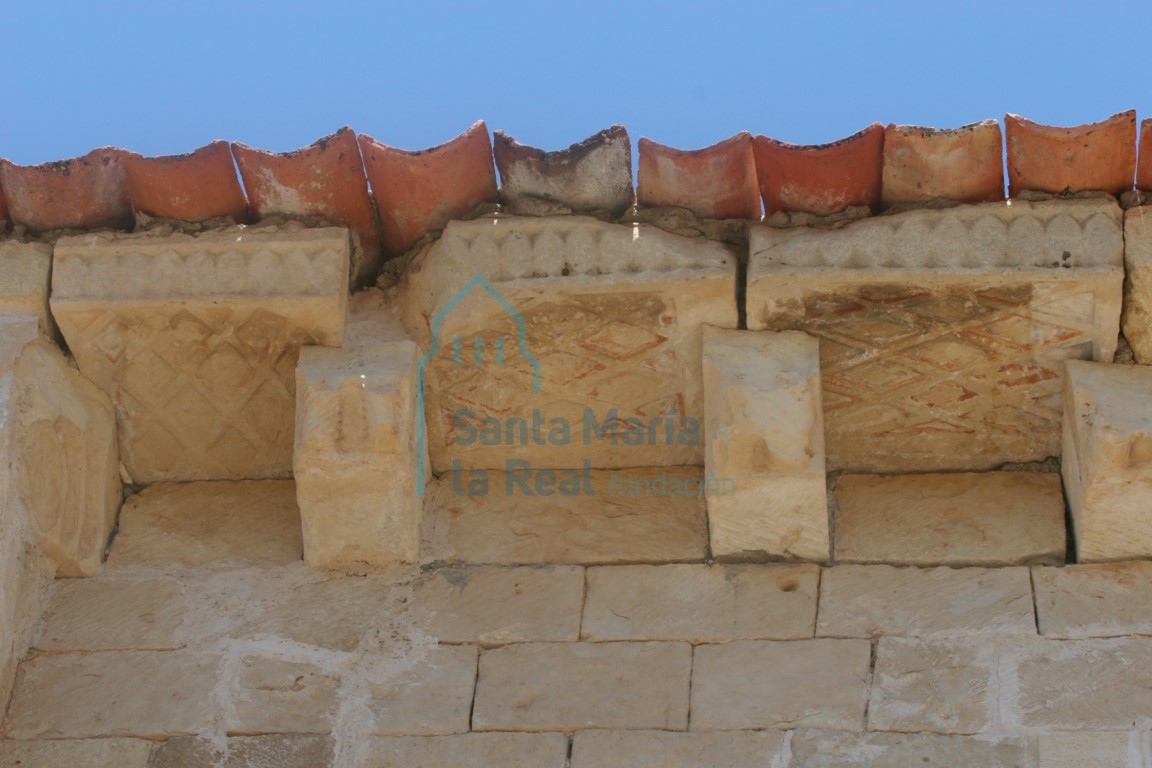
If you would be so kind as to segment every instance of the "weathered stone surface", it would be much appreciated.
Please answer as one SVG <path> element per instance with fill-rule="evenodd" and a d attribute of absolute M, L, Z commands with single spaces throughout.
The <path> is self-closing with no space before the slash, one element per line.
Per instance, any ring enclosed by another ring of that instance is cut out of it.
<path fill-rule="evenodd" d="M 294 482 L 287 480 L 255 480 L 234 482 L 160 483 L 149 487 L 126 500 L 120 516 L 119 531 L 109 559 L 110 566 L 119 567 L 140 564 L 179 563 L 193 565 L 232 560 L 283 563 L 299 560 L 301 556 L 301 535 Z"/>
<path fill-rule="evenodd" d="M 836 230 L 752 228 L 747 299 L 749 329 L 804 330 L 820 339 L 821 376 L 828 468 L 888 472 L 942 469 L 988 469 L 1008 461 L 1033 461 L 1060 454 L 1062 363 L 1067 359 L 1111 360 L 1115 350 L 1122 294 L 1124 246 L 1118 205 L 1106 200 L 1088 199 L 1033 203 L 991 204 L 906 213 L 861 221 Z"/>
<path fill-rule="evenodd" d="M 485 219 L 450 223 L 437 243 L 414 258 L 404 278 L 405 321 L 425 354 L 421 361 L 428 450 L 436 473 L 449 471 L 457 459 L 463 468 L 507 469 L 510 460 L 551 468 L 662 466 L 701 465 L 704 459 L 702 382 L 699 375 L 702 326 L 737 327 L 735 255 L 717 243 L 672 235 L 651 227 L 608 224 L 582 216 Z"/>
<path fill-rule="evenodd" d="M 1064 508 L 1059 475 L 1033 472 L 997 472 L 892 476 L 844 475 L 833 490 L 838 507 L 835 532 L 836 561 L 846 563 L 887 563 L 905 565 L 965 565 L 984 566 L 1063 563 L 1065 554 Z"/>
<path fill-rule="evenodd" d="M 1142 366 L 1114 366 L 1073 361 L 1067 367 L 1065 389 L 1064 440 L 1062 471 L 1079 562 L 1091 562 L 1152 557 L 1152 408 L 1152 370 Z"/>
<path fill-rule="evenodd" d="M 455 768 L 490 768 L 495 765 L 504 768 L 564 768 L 567 764 L 568 737 L 560 733 L 468 733 L 470 734 L 426 737 L 369 738 L 354 764 L 354 768 L 402 768 L 451 766 Z"/>
<path fill-rule="evenodd" d="M 24 347 L 16 363 L 10 405 L 14 411 L 13 466 L 17 504 L 25 510 L 41 551 L 53 562 L 59 576 L 88 576 L 100 570 L 121 499 L 115 420 L 112 405 L 104 394 L 76 370 L 53 344 L 42 338 Z"/>
<path fill-rule="evenodd" d="M 1034 633 L 1036 629 L 1029 572 L 1026 568 L 899 568 L 886 565 L 840 565 L 823 571 L 820 582 L 820 610 L 816 630 L 817 636 L 868 637 L 879 635 L 919 635 L 981 633 Z"/>
<path fill-rule="evenodd" d="M 1043 733 L 1038 735 L 1040 768 L 1138 768 L 1147 764 L 1142 757 L 1141 734 L 1136 732 L 1099 732 L 1071 733 Z"/>
<path fill-rule="evenodd" d="M 34 647 L 43 651 L 148 650 L 168 650 L 180 647 L 177 635 L 185 616 L 180 584 L 170 579 L 125 580 L 119 579 L 70 579 L 57 582 L 46 610 L 40 635 Z"/>
<path fill-rule="evenodd" d="M 0 741 L 0 768 L 51 768 L 66 766 L 70 768 L 148 768 L 152 745 L 150 741 L 131 739 L 84 739 L 80 740 Z"/>
<path fill-rule="evenodd" d="M 1152 561 L 1067 566 L 1062 568 L 1037 567 L 1032 570 L 1039 630 L 1042 635 L 1059 638 L 1079 638 L 1113 636 L 1131 634 L 1152 635 L 1152 605 L 1145 597 L 1152 592 Z"/>
<path fill-rule="evenodd" d="M 195 738 L 183 737 L 172 738 L 156 746 L 148 768 L 328 768 L 333 765 L 334 747 L 332 739 L 326 736 L 302 734 L 279 734 L 228 738 L 226 742 L 226 753 L 215 750 L 214 743 Z"/>
<path fill-rule="evenodd" d="M 218 658 L 203 654 L 145 651 L 141 652 L 107 652 L 37 656 L 21 664 L 4 732 L 9 738 L 25 739 L 48 738 L 79 738 L 121 736 L 157 739 L 172 735 L 190 735 L 210 729 Z"/>
<path fill-rule="evenodd" d="M 1035 738 L 1028 736 L 952 736 L 927 733 L 911 734 L 877 733 L 848 733 L 831 731 L 797 730 L 790 740 L 792 765 L 807 768 L 848 768 L 855 765 L 864 768 L 907 768 L 914 766 L 977 766 L 984 768 L 1036 768 L 1035 753 Z"/>
<path fill-rule="evenodd" d="M 586 640 L 686 640 L 696 643 L 748 639 L 795 639 L 812 637 L 815 620 L 819 568 L 813 565 L 789 566 L 736 565 L 732 566 L 674 565 L 655 566 L 625 566 L 589 568 L 582 632 Z"/>
<path fill-rule="evenodd" d="M 1124 260 L 1126 271 L 1124 292 L 1123 333 L 1132 348 L 1138 363 L 1145 365 L 1152 364 L 1152 210 L 1140 206 L 1129 209 L 1124 216 Z"/>
<path fill-rule="evenodd" d="M 329 733 L 338 706 L 337 696 L 340 680 L 314 664 L 255 656 L 241 658 L 230 685 L 231 703 L 227 726 L 229 733 L 247 735 L 273 733 Z"/>
<path fill-rule="evenodd" d="M 493 644 L 533 641 L 573 641 L 579 638 L 584 588 L 584 568 L 570 566 L 546 567 L 461 567 L 440 569 L 415 586 L 413 597 L 413 619 L 423 631 L 442 642 L 473 642 Z"/>
<path fill-rule="evenodd" d="M 37 317 L 41 333 L 50 334 L 53 326 L 48 310 L 48 299 L 52 261 L 52 247 L 45 243 L 22 243 L 15 241 L 0 242 L 0 315 L 31 315 Z"/>
<path fill-rule="evenodd" d="M 721 766 L 725 768 L 765 768 L 776 764 L 780 758 L 783 733 L 776 731 L 760 731 L 681 733 L 662 731 L 625 731 L 596 730 L 579 732 L 574 735 L 571 768 L 599 768 L 610 765 L 616 768 L 698 768 L 702 766 Z"/>
<path fill-rule="evenodd" d="M 699 489 L 703 478 L 699 468 L 652 468 L 632 470 L 586 472 L 580 482 L 582 488 L 590 487 L 592 492 L 574 496 L 551 495 L 546 499 L 524 495 L 516 485 L 508 492 L 509 479 L 505 472 L 487 471 L 488 495 L 466 495 L 469 473 L 463 472 L 459 487 L 451 473 L 432 484 L 425 511 L 426 526 L 422 560 L 487 564 L 596 564 L 704 561 L 708 536 L 703 497 L 697 496 L 646 495 L 660 478 Z"/>
<path fill-rule="evenodd" d="M 556 213 L 591 213 L 600 212 L 609 217 L 617 217 L 633 204 L 631 142 L 623 125 L 614 125 L 564 150 L 548 152 L 520 143 L 502 131 L 495 131 L 493 146 L 495 162 L 501 178 L 500 200 L 514 214 L 535 214 L 541 207 Z"/>
<path fill-rule="evenodd" d="M 705 402 L 706 476 L 718 480 L 721 492 L 707 496 L 712 552 L 717 558 L 745 558 L 757 555 L 827 561 L 830 550 L 824 454 L 824 435 L 820 388 L 819 344 L 815 338 L 802 333 L 755 333 L 705 328 L 703 362 Z"/>
<path fill-rule="evenodd" d="M 416 393 L 418 348 L 410 341 L 341 348 L 305 347 L 296 371 L 297 402 L 295 451 L 293 465 L 302 522 L 305 560 L 311 565 L 335 567 L 360 563 L 380 566 L 418 561 L 422 502 L 417 484 L 417 462 L 425 459 L 416 455 L 416 423 L 424 417 L 417 409 Z"/>
<path fill-rule="evenodd" d="M 688 643 L 645 642 L 641 643 L 614 643 L 520 644 L 484 651 L 481 655 L 472 722 L 473 730 L 568 731 L 596 728 L 686 730 L 688 725 L 689 683 L 693 651 Z"/>
<path fill-rule="evenodd" d="M 696 730 L 724 730 L 768 728 L 821 727 L 856 731 L 863 728 L 868 692 L 871 646 L 866 640 L 817 639 L 797 641 L 746 641 L 696 646 L 692 674 L 691 705 L 691 729 Z"/>
<path fill-rule="evenodd" d="M 380 736 L 414 735 L 424 736 L 464 733 L 469 731 L 471 710 L 477 677 L 477 648 L 473 646 L 437 646 L 429 649 L 413 664 L 382 680 L 368 683 L 371 699 L 368 706 L 375 719 L 370 734 Z"/>
<path fill-rule="evenodd" d="M 192 235 L 92 235 L 60 240 L 55 247 L 51 309 L 82 372 L 110 396 L 116 405 L 121 451 L 128 473 L 135 482 L 286 476 L 291 472 L 295 399 L 293 373 L 299 348 L 307 344 L 340 344 L 347 300 L 348 239 L 345 229 L 284 228 L 228 229 Z"/>

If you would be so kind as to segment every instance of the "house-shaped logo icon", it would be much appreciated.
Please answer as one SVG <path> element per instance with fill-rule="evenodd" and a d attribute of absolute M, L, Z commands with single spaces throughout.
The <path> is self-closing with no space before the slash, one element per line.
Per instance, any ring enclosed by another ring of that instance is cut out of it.
<path fill-rule="evenodd" d="M 431 346 L 419 361 L 417 369 L 417 413 L 421 415 L 417 420 L 417 489 L 420 496 L 424 495 L 428 474 L 426 413 L 425 408 L 425 376 L 428 365 L 441 350 L 443 343 L 441 335 L 445 317 L 465 299 L 475 289 L 480 288 L 499 304 L 516 323 L 515 349 L 532 367 L 532 395 L 540 395 L 540 362 L 527 348 L 526 321 L 519 311 L 482 275 L 476 274 L 433 316 L 431 323 Z M 479 367 L 484 365 L 486 356 L 482 337 L 478 333 L 468 345 L 473 364 Z M 464 364 L 465 354 L 465 342 L 457 335 L 449 339 L 452 352 L 452 364 L 458 366 Z M 489 358 L 494 365 L 503 367 L 505 362 L 506 339 L 499 336 Z"/>

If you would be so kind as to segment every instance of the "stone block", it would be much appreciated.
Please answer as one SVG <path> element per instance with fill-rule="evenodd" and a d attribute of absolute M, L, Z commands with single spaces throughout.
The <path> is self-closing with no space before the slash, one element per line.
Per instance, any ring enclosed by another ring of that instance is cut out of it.
<path fill-rule="evenodd" d="M 316 664 L 256 656 L 244 656 L 239 662 L 233 678 L 229 681 L 231 706 L 227 724 L 228 733 L 232 735 L 249 735 L 275 733 L 329 733 L 338 708 L 337 695 L 341 680 Z"/>
<path fill-rule="evenodd" d="M 1029 572 L 1027 568 L 928 568 L 841 564 L 823 571 L 820 582 L 820 610 L 816 630 L 817 635 L 837 637 L 870 637 L 880 635 L 921 635 L 980 633 L 1034 633 L 1036 629 Z"/>
<path fill-rule="evenodd" d="M 1152 592 L 1152 561 L 1128 562 L 1065 566 L 1061 568 L 1037 567 L 1032 569 L 1039 632 L 1045 636 L 1059 638 L 1080 638 L 1131 635 L 1152 635 L 1152 605 L 1144 598 Z"/>
<path fill-rule="evenodd" d="M 813 565 L 740 565 L 714 566 L 687 564 L 600 567 L 588 569 L 582 636 L 591 640 L 685 640 L 695 643 L 750 639 L 795 639 L 812 637 L 815 619 L 819 568 Z"/>
<path fill-rule="evenodd" d="M 149 768 L 149 758 L 153 745 L 150 741 L 134 739 L 76 739 L 78 740 L 0 741 L 0 768 L 53 768 L 57 766 L 67 766 L 71 768 Z"/>
<path fill-rule="evenodd" d="M 983 768 L 1037 768 L 1035 761 L 1035 737 L 1023 735 L 956 736 L 927 733 L 906 734 L 900 733 L 851 733 L 802 729 L 794 732 L 790 742 L 792 765 L 808 768 L 906 768 L 912 766 L 938 766 L 942 767 L 979 766 Z"/>
<path fill-rule="evenodd" d="M 99 578 L 61 580 L 56 583 L 43 618 L 43 626 L 34 647 L 40 651 L 169 650 L 181 647 L 177 636 L 184 618 L 184 606 L 179 582 L 169 579 L 150 579 L 132 580 Z"/>
<path fill-rule="evenodd" d="M 157 483 L 126 499 L 120 516 L 119 531 L 109 558 L 110 566 L 116 568 L 145 564 L 152 565 L 170 564 L 199 565 L 227 562 L 289 563 L 301 559 L 301 530 L 294 483 L 290 480 L 253 480 L 236 482 Z"/>
<path fill-rule="evenodd" d="M 334 764 L 334 742 L 329 736 L 304 734 L 276 734 L 270 735 L 230 737 L 224 742 L 226 750 L 218 750 L 218 742 L 188 737 L 172 738 L 156 745 L 148 768 L 328 768 Z"/>
<path fill-rule="evenodd" d="M 1065 552 L 1064 504 L 1058 474 L 1027 472 L 994 472 L 984 473 L 928 474 L 896 476 L 844 475 L 833 491 L 836 503 L 835 553 L 838 563 L 882 563 L 925 566 L 942 565 L 990 566 L 1064 563 Z"/>
<path fill-rule="evenodd" d="M 477 677 L 478 648 L 472 646 L 436 646 L 427 649 L 410 663 L 377 679 L 366 681 L 370 698 L 367 706 L 374 719 L 370 732 L 374 736 L 398 736 L 403 735 L 424 736 L 466 733 L 470 730 L 470 720 Z"/>
<path fill-rule="evenodd" d="M 1062 474 L 1070 511 L 1078 561 L 1082 563 L 1152 557 L 1152 391 L 1152 369 L 1141 366 L 1104 365 L 1075 361 L 1068 364 L 1065 386 L 1064 447 L 1062 455 Z"/>
<path fill-rule="evenodd" d="M 503 768 L 567 768 L 568 739 L 563 733 L 467 733 L 469 734 L 426 737 L 371 738 L 366 741 L 359 757 L 353 764 L 354 768 L 402 768 L 451 766 L 455 768 L 489 768 L 494 765 Z"/>
<path fill-rule="evenodd" d="M 211 727 L 218 658 L 208 654 L 145 651 L 42 655 L 21 663 L 4 733 L 7 737 L 21 739 L 54 738 L 131 737 L 154 739 L 205 732 Z"/>
<path fill-rule="evenodd" d="M 0 242 L 0 315 L 30 315 L 38 318 L 40 332 L 50 336 L 54 327 L 48 309 L 48 300 L 52 262 L 52 247 L 45 243 L 22 243 L 15 241 Z"/>
<path fill-rule="evenodd" d="M 827 561 L 830 548 L 824 453 L 823 413 L 821 404 L 819 346 L 816 339 L 803 333 L 755 333 L 706 328 L 704 334 L 703 371 L 705 399 L 705 475 L 718 483 L 718 492 L 707 495 L 712 551 L 717 558 L 775 557 Z"/>
<path fill-rule="evenodd" d="M 1070 732 L 1066 733 L 1039 733 L 1039 768 L 1140 768 L 1147 764 L 1143 759 L 1141 734 L 1137 732 Z"/>
<path fill-rule="evenodd" d="M 716 766 L 720 768 L 762 768 L 781 764 L 784 735 L 778 731 L 752 731 L 684 733 L 636 730 L 629 731 L 594 730 L 577 732 L 573 738 L 571 768 L 600 768 L 607 765 L 616 768 L 698 768 L 702 766 Z"/>
<path fill-rule="evenodd" d="M 100 571 L 121 502 L 116 426 L 113 408 L 107 396 L 77 371 L 52 343 L 42 338 L 26 346 L 16 362 L 12 388 L 13 428 L 13 475 L 17 502 L 25 511 L 40 550 L 55 566 L 57 575 L 67 577 L 86 576 Z"/>
<path fill-rule="evenodd" d="M 412 342 L 402 341 L 344 348 L 308 347 L 302 350 L 296 372 L 297 426 L 293 464 L 302 523 L 305 561 L 312 565 L 333 567 L 365 563 L 378 566 L 418 561 L 423 488 L 418 487 L 417 421 L 424 417 L 417 409 L 417 348 Z"/>
<path fill-rule="evenodd" d="M 1143 365 L 1152 364 L 1152 210 L 1145 207 L 1133 207 L 1124 214 L 1124 260 L 1126 271 L 1124 291 L 1123 333 L 1131 346 L 1137 362 Z"/>
<path fill-rule="evenodd" d="M 56 244 L 50 307 L 81 371 L 110 396 L 116 406 L 122 461 L 134 482 L 281 477 L 291 474 L 295 400 L 293 375 L 300 346 L 311 344 L 338 345 L 342 337 L 347 299 L 348 237 L 343 228 L 232 228 L 193 235 L 92 235 L 62 239 Z"/>
<path fill-rule="evenodd" d="M 440 569 L 429 575 L 414 587 L 412 618 L 422 630 L 442 642 L 454 643 L 463 642 L 491 645 L 533 641 L 574 641 L 579 638 L 584 588 L 584 568 L 570 566 L 547 566 L 543 567 L 461 567 Z"/>
<path fill-rule="evenodd" d="M 572 496 L 552 495 L 544 499 L 521 492 L 504 471 L 484 471 L 487 485 L 483 494 L 468 494 L 468 472 L 444 476 L 431 485 L 425 513 L 426 520 L 422 561 L 433 562 L 487 564 L 614 564 L 625 563 L 702 562 L 706 556 L 708 535 L 704 501 L 700 495 L 672 496 L 662 493 L 649 493 L 655 483 L 701 486 L 703 479 L 700 469 L 679 467 L 610 471 L 592 470 L 580 473 L 581 493 Z"/>
<path fill-rule="evenodd" d="M 868 693 L 871 647 L 867 640 L 816 639 L 796 641 L 744 641 L 696 646 L 692 674 L 691 705 L 691 730 L 732 730 L 770 728 L 789 729 L 799 727 L 829 728 L 856 731 L 863 729 Z"/>
<path fill-rule="evenodd" d="M 472 724 L 476 731 L 572 731 L 593 728 L 687 730 L 692 649 L 688 643 L 647 642 L 643 643 L 526 643 L 488 650 L 481 654 Z"/>
<path fill-rule="evenodd" d="M 509 461 L 529 462 L 533 467 L 580 468 L 586 461 L 596 468 L 701 465 L 704 459 L 701 336 L 703 325 L 736 328 L 736 255 L 715 242 L 676 236 L 651 227 L 609 224 L 582 216 L 485 219 L 450 223 L 439 241 L 413 258 L 403 279 L 405 321 L 425 354 L 421 361 L 428 450 L 435 473 L 450 471 L 457 460 L 463 468 L 507 469 Z"/>
<path fill-rule="evenodd" d="M 1086 199 L 975 205 L 941 210 L 923 210 L 864 220 L 833 230 L 752 228 L 746 305 L 749 329 L 802 330 L 818 338 L 828 469 L 884 472 L 989 469 L 1006 462 L 1039 460 L 1059 454 L 1064 359 L 1111 360 L 1115 352 L 1122 296 L 1124 244 L 1120 208 L 1110 200 Z"/>

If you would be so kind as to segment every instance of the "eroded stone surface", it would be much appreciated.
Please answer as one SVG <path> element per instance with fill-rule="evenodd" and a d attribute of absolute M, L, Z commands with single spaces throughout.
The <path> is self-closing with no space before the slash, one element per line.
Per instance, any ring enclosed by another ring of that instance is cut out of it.
<path fill-rule="evenodd" d="M 1099 637 L 1132 634 L 1152 635 L 1152 605 L 1145 597 L 1152 592 L 1152 561 L 1067 566 L 1062 568 L 1037 567 L 1032 569 L 1040 634 L 1056 638 Z"/>
<path fill-rule="evenodd" d="M 218 658 L 204 654 L 146 651 L 129 653 L 107 652 L 37 656 L 21 664 L 4 734 L 16 739 L 115 737 L 163 738 L 170 735 L 191 735 L 210 729 Z"/>
<path fill-rule="evenodd" d="M 1152 390 L 1152 370 L 1142 366 L 1114 366 L 1073 361 L 1068 364 L 1065 386 L 1064 442 L 1062 469 L 1079 562 L 1090 562 L 1149 557 L 1152 553 L 1152 410 L 1149 395 Z"/>
<path fill-rule="evenodd" d="M 692 674 L 691 730 L 725 730 L 767 728 L 822 727 L 856 731 L 862 729 L 868 693 L 871 646 L 866 640 L 817 639 L 798 641 L 745 641 L 696 646 Z"/>
<path fill-rule="evenodd" d="M 686 565 L 597 567 L 589 569 L 582 627 L 583 638 L 593 640 L 686 640 L 697 643 L 745 639 L 794 639 L 812 637 L 815 617 L 819 569 L 815 566 L 771 566 L 749 565 L 710 566 Z"/>
<path fill-rule="evenodd" d="M 1036 628 L 1029 574 L 1027 568 L 899 568 L 886 565 L 839 565 L 825 570 L 821 578 L 820 611 L 816 632 L 820 636 L 865 637 L 880 635 L 918 635 L 981 633 L 1034 633 Z"/>
<path fill-rule="evenodd" d="M 340 348 L 308 347 L 302 350 L 296 374 L 297 396 L 297 426 L 293 467 L 302 522 L 305 560 L 311 565 L 332 567 L 360 563 L 375 565 L 416 562 L 419 554 L 421 502 L 417 462 L 427 461 L 416 453 L 417 420 L 423 420 L 416 401 L 418 351 L 414 343 L 406 341 Z"/>
<path fill-rule="evenodd" d="M 496 765 L 505 768 L 566 768 L 568 739 L 562 733 L 468 733 L 470 734 L 427 737 L 408 737 L 376 738 L 368 740 L 354 764 L 354 768 L 412 768 L 416 766 L 452 766 L 456 768 L 489 768 Z"/>
<path fill-rule="evenodd" d="M 241 659 L 231 682 L 231 708 L 228 726 L 229 734 L 307 733 L 329 733 L 338 706 L 337 695 L 340 679 L 315 664 L 254 656 L 247 656 Z"/>
<path fill-rule="evenodd" d="M 581 608 L 584 597 L 584 568 L 570 566 L 547 567 L 461 567 L 440 569 L 415 586 L 413 597 L 413 618 L 425 632 L 442 642 L 473 642 L 492 644 L 533 641 L 575 641 L 580 635 Z"/>
<path fill-rule="evenodd" d="M 104 394 L 76 370 L 53 344 L 42 338 L 24 347 L 16 363 L 11 405 L 14 411 L 14 468 L 17 502 L 26 512 L 41 551 L 54 563 L 58 576 L 88 576 L 100 570 L 121 500 L 116 429 L 112 405 Z"/>
<path fill-rule="evenodd" d="M 595 730 L 578 732 L 573 739 L 571 768 L 598 768 L 609 765 L 619 768 L 648 768 L 655 765 L 664 768 L 697 768 L 701 766 L 722 766 L 726 768 L 763 768 L 777 763 L 784 737 L 782 733 L 775 731 L 757 731 L 697 733 L 678 733 L 663 731 L 623 731 Z"/>
<path fill-rule="evenodd" d="M 718 243 L 676 236 L 651 227 L 614 225 L 581 216 L 486 219 L 448 224 L 440 241 L 414 258 L 404 278 L 405 320 L 425 355 L 422 359 L 428 449 L 435 472 L 449 471 L 457 459 L 463 467 L 506 469 L 509 459 L 554 468 L 656 466 L 697 465 L 704 463 L 703 396 L 700 374 L 701 329 L 706 324 L 733 329 L 738 324 L 735 297 L 736 257 Z"/>
<path fill-rule="evenodd" d="M 568 731 L 596 728 L 686 730 L 688 724 L 689 680 L 693 650 L 688 643 L 647 642 L 643 643 L 529 643 L 488 650 L 481 654 L 472 724 L 473 730 Z"/>
<path fill-rule="evenodd" d="M 35 647 L 41 651 L 158 650 L 174 649 L 181 646 L 177 634 L 185 617 L 180 582 L 168 579 L 144 579 L 140 580 L 100 579 L 82 580 L 72 579 L 57 582 L 43 619 L 43 626 Z"/>
<path fill-rule="evenodd" d="M 486 471 L 487 495 L 467 495 L 468 473 L 458 487 L 452 474 L 438 479 L 430 488 L 421 560 L 486 564 L 594 564 L 704 561 L 708 536 L 703 497 L 692 496 L 646 495 L 654 482 L 662 480 L 699 487 L 703 476 L 698 468 L 651 468 L 647 469 L 581 472 L 580 488 L 590 487 L 592 492 L 571 496 L 553 495 L 543 498 L 523 493 L 521 487 L 504 472 Z"/>
<path fill-rule="evenodd" d="M 369 684 L 371 699 L 369 706 L 375 718 L 372 735 L 435 735 L 465 733 L 469 731 L 471 710 L 477 677 L 477 648 L 473 646 L 441 646 L 428 649 L 423 657 L 410 667 L 387 679 Z"/>
<path fill-rule="evenodd" d="M 1097 732 L 1093 733 L 1043 733 L 1038 736 L 1040 768 L 1137 768 L 1144 765 L 1139 732 Z"/>
<path fill-rule="evenodd" d="M 909 768 L 913 766 L 980 766 L 984 768 L 1035 768 L 1035 738 L 1027 736 L 952 736 L 923 733 L 918 734 L 864 733 L 860 734 L 802 729 L 795 732 L 790 741 L 792 765 L 808 768 L 848 768 L 855 765 L 864 768 Z"/>
<path fill-rule="evenodd" d="M 129 474 L 135 482 L 287 476 L 291 471 L 295 400 L 293 375 L 299 348 L 306 344 L 340 344 L 347 301 L 348 237 L 345 229 L 236 229 L 189 235 L 91 235 L 60 240 L 55 247 L 51 309 L 82 372 L 111 397 L 116 407 L 121 453 Z"/>
<path fill-rule="evenodd" d="M 1144 365 L 1152 364 L 1152 210 L 1142 206 L 1133 208 L 1126 212 L 1124 220 L 1124 260 L 1126 271 L 1123 322 L 1124 335 L 1131 345 L 1137 361 Z"/>
<path fill-rule="evenodd" d="M 858 471 L 894 471 L 991 468 L 1008 461 L 1033 461 L 1060 454 L 1062 363 L 1068 359 L 1112 360 L 1119 326 L 1124 250 L 1119 207 L 1109 200 L 1089 199 L 976 205 L 936 211 L 917 211 L 861 221 L 837 230 L 753 228 L 750 235 L 748 326 L 753 329 L 803 330 L 819 338 L 828 467 Z"/>
<path fill-rule="evenodd" d="M 71 768 L 149 768 L 149 758 L 153 745 L 150 741 L 131 739 L 82 739 L 78 740 L 6 741 L 0 741 L 0 768 L 52 768 L 56 766 L 67 766 Z"/>
<path fill-rule="evenodd" d="M 37 317 L 41 333 L 50 334 L 53 326 L 48 310 L 48 299 L 52 258 L 52 247 L 45 243 L 22 243 L 15 241 L 0 242 L 0 315 L 29 315 Z"/>
<path fill-rule="evenodd" d="M 301 533 L 293 481 L 288 480 L 228 481 L 154 484 L 126 500 L 119 521 L 119 532 L 109 560 L 111 566 L 175 563 L 198 565 L 221 561 L 242 560 L 283 563 L 299 560 L 301 556 Z"/>
<path fill-rule="evenodd" d="M 226 739 L 226 752 L 219 751 L 214 743 L 194 738 L 182 737 L 172 738 L 156 746 L 148 768 L 328 768 L 333 762 L 334 746 L 331 738 L 319 735 L 277 734 L 278 735 L 244 736 Z"/>
<path fill-rule="evenodd" d="M 997 472 L 890 476 L 844 475 L 833 490 L 837 505 L 835 548 L 838 563 L 885 563 L 909 565 L 972 565 L 983 566 L 1063 563 L 1065 551 L 1064 507 L 1059 475 L 1028 472 Z"/>
<path fill-rule="evenodd" d="M 721 492 L 707 496 L 712 552 L 717 558 L 766 556 L 828 561 L 829 540 L 818 346 L 816 339 L 802 333 L 755 333 L 706 328 L 704 335 L 704 384 L 706 404 L 705 434 L 709 435 L 705 453 L 706 476 L 718 480 Z"/>

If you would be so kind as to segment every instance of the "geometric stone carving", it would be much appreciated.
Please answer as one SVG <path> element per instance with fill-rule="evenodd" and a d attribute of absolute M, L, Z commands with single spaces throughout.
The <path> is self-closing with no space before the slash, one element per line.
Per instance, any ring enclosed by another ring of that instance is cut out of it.
<path fill-rule="evenodd" d="M 42 243 L 24 243 L 11 241 L 0 243 L 0 315 L 31 314 L 39 318 L 40 329 L 45 333 L 50 333 L 52 327 L 48 309 L 48 299 L 52 258 L 52 246 Z"/>
<path fill-rule="evenodd" d="M 1079 562 L 1093 562 L 1152 557 L 1152 369 L 1141 366 L 1106 365 L 1069 360 L 1065 385 L 1064 443 L 1062 472 Z"/>
<path fill-rule="evenodd" d="M 115 403 L 123 462 L 134 481 L 259 478 L 288 476 L 291 471 L 295 400 L 293 375 L 300 346 L 307 344 L 337 345 L 341 342 L 347 298 L 348 236 L 344 229 L 269 228 L 252 230 L 237 227 L 190 235 L 93 235 L 63 239 L 56 245 L 51 308 L 82 372 L 108 394 Z"/>
<path fill-rule="evenodd" d="M 457 460 L 463 468 L 507 469 L 507 461 L 529 462 L 533 468 L 619 467 L 701 465 L 704 457 L 700 335 L 705 324 L 736 328 L 736 257 L 717 242 L 676 236 L 651 227 L 612 225 L 581 216 L 529 218 L 500 218 L 450 223 L 439 241 L 413 259 L 404 278 L 405 323 L 426 354 L 422 360 L 428 450 L 435 473 L 450 471 Z"/>
<path fill-rule="evenodd" d="M 419 350 L 411 340 L 343 348 L 304 347 L 297 370 L 297 426 L 294 467 L 304 540 L 304 558 L 308 564 L 333 567 L 365 563 L 378 566 L 418 561 L 422 499 L 417 487 L 416 421 L 424 417 L 416 408 L 416 370 Z"/>
<path fill-rule="evenodd" d="M 1152 216 L 1144 206 L 1127 210 L 1124 219 L 1124 256 L 1126 271 L 1123 324 L 1123 331 L 1134 352 L 1137 362 L 1144 365 L 1152 364 Z"/>
<path fill-rule="evenodd" d="M 722 491 L 731 484 L 731 492 L 709 493 L 707 500 L 713 555 L 719 558 L 746 558 L 754 555 L 827 561 L 830 553 L 818 347 L 817 339 L 800 332 L 762 333 L 708 328 L 704 332 L 703 370 L 706 401 L 706 477 L 715 480 Z"/>
<path fill-rule="evenodd" d="M 1121 307 L 1123 243 L 1119 207 L 1110 200 L 1086 199 L 975 205 L 943 210 L 916 211 L 861 221 L 838 230 L 752 228 L 747 301 L 749 329 L 804 330 L 820 339 L 821 377 L 829 469 L 881 471 L 989 469 L 1009 461 L 1034 461 L 1060 453 L 1062 362 L 1067 359 L 1111 360 L 1114 355 Z"/>

